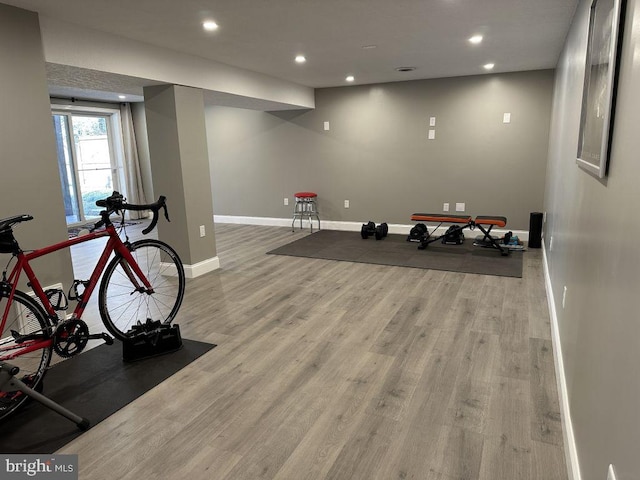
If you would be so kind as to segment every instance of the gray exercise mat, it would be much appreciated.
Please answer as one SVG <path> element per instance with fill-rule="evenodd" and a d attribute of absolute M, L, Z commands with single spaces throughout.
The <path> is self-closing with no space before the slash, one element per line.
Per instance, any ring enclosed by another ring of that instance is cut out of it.
<path fill-rule="evenodd" d="M 314 258 L 321 259 L 406 267 L 522 278 L 522 251 L 514 251 L 508 256 L 502 256 L 498 250 L 473 246 L 473 239 L 467 238 L 463 245 L 444 245 L 439 241 L 431 243 L 425 250 L 418 250 L 418 243 L 406 242 L 407 235 L 390 235 L 379 241 L 372 237 L 366 240 L 362 239 L 359 232 L 322 230 L 268 252 L 270 254 Z"/>

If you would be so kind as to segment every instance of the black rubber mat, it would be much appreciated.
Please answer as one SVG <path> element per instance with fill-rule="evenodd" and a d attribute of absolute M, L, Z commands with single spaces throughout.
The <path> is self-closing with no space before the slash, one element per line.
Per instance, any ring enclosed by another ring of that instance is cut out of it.
<path fill-rule="evenodd" d="M 122 362 L 122 344 L 116 341 L 112 346 L 101 345 L 56 365 L 49 370 L 44 379 L 44 394 L 74 413 L 90 420 L 92 427 L 97 424 L 215 347 L 217 345 L 183 339 L 183 347 L 178 351 L 130 363 Z M 53 453 L 82 433 L 74 423 L 32 400 L 26 407 L 0 423 L 0 453 Z"/>
<path fill-rule="evenodd" d="M 424 250 L 418 250 L 418 243 L 406 242 L 407 235 L 390 235 L 378 241 L 371 237 L 365 240 L 361 238 L 360 232 L 322 230 L 271 251 L 268 254 L 284 255 L 342 261 L 449 271 L 522 278 L 522 251 L 514 251 L 508 256 L 502 256 L 498 250 L 473 246 L 473 239 L 469 238 L 461 245 L 445 245 L 440 242 L 433 242 Z"/>

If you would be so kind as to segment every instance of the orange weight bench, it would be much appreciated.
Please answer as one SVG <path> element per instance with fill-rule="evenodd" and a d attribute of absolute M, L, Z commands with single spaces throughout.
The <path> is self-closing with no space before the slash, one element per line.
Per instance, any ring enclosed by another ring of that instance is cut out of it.
<path fill-rule="evenodd" d="M 491 231 L 494 226 L 501 228 L 506 226 L 507 221 L 506 217 L 498 216 L 478 216 L 474 219 L 468 215 L 454 215 L 440 214 L 414 213 L 411 217 L 411 221 L 433 223 L 439 223 L 430 232 L 424 224 L 418 224 L 411 232 L 407 240 L 419 242 L 419 249 L 425 249 L 429 244 L 439 240 L 446 240 L 447 236 L 454 237 L 454 236 L 463 237 L 462 233 L 464 229 L 474 230 L 477 226 L 484 235 L 480 243 L 496 249 L 500 251 L 501 255 L 505 256 L 509 255 L 509 249 L 505 246 L 508 242 L 511 236 L 510 232 L 504 237 L 502 246 L 499 242 L 500 238 L 497 238 L 491 235 Z M 443 223 L 451 225 L 445 234 L 437 236 L 434 235 L 437 230 Z M 421 229 L 424 233 L 414 230 L 420 225 L 422 225 Z"/>

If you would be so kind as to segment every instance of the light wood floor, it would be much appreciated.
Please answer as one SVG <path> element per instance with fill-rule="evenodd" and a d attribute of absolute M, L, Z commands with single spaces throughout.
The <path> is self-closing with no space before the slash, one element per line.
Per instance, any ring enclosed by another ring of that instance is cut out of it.
<path fill-rule="evenodd" d="M 80 479 L 297 479 L 554 480 L 567 479 L 540 250 L 524 252 L 524 277 L 517 279 L 268 255 L 264 252 L 308 234 L 277 227 L 217 225 L 215 231 L 221 270 L 188 281 L 186 300 L 177 321 L 185 338 L 217 343 L 218 347 L 59 451 L 79 454 Z"/>

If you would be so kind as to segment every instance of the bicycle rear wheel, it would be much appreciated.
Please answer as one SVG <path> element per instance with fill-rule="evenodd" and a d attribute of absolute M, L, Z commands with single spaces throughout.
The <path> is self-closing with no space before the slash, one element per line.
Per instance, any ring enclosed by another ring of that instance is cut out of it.
<path fill-rule="evenodd" d="M 140 292 L 134 286 L 129 276 L 129 272 L 133 272 L 124 259 L 118 255 L 107 265 L 99 289 L 99 312 L 106 327 L 114 337 L 123 340 L 130 336 L 130 329 L 137 324 L 144 323 L 149 319 L 155 321 L 159 320 L 164 324 L 170 324 L 176 316 L 183 299 L 185 287 L 185 277 L 183 265 L 177 253 L 168 245 L 158 240 L 145 239 L 131 243 L 129 247 L 133 257 L 153 287 L 153 293 Z"/>
<path fill-rule="evenodd" d="M 40 390 L 42 386 L 42 381 L 50 362 L 52 354 L 52 346 L 35 350 L 31 352 L 20 354 L 21 344 L 16 342 L 16 339 L 28 335 L 48 335 L 49 322 L 45 313 L 39 304 L 28 295 L 16 290 L 4 329 L 0 339 L 0 359 L 21 369 L 16 377 L 31 388 Z M 0 391 L 0 419 L 9 415 L 18 408 L 27 400 L 28 396 L 18 391 Z M 0 317 L 4 313 L 10 292 L 0 291 Z M 10 358 L 11 354 L 19 354 L 14 358 Z"/>

